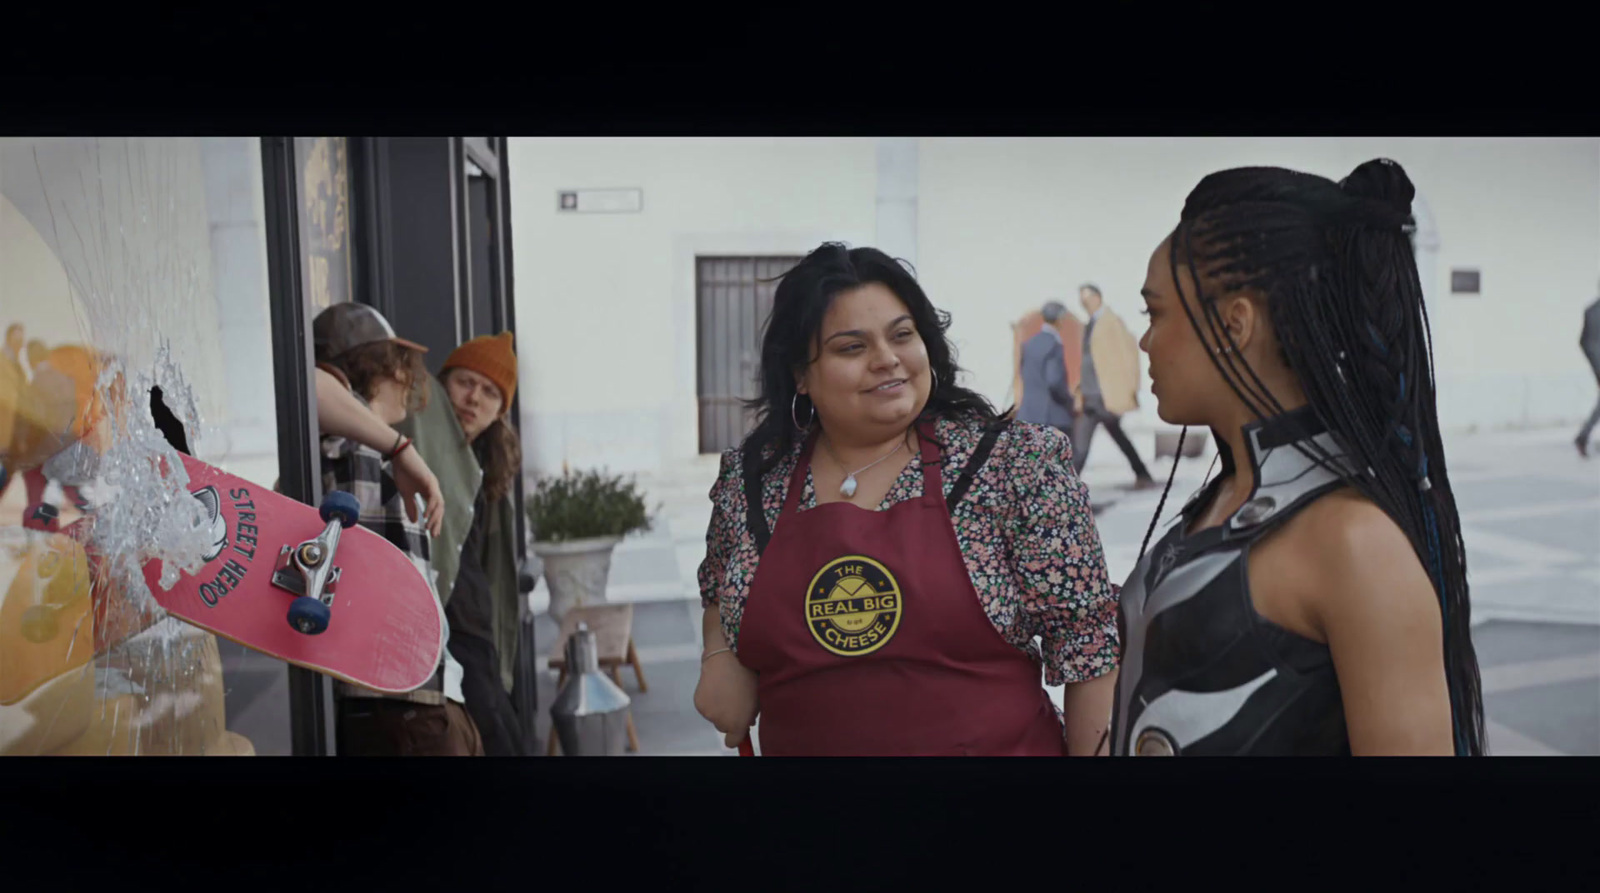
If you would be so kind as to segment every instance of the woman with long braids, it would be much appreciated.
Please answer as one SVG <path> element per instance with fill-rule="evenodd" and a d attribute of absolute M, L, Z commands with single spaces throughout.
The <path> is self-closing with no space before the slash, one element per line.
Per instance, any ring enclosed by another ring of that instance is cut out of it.
<path fill-rule="evenodd" d="M 741 447 L 724 453 L 700 577 L 705 648 L 694 704 L 736 746 L 760 713 L 759 740 L 765 755 L 1089 755 L 1102 740 L 1109 716 L 1115 665 L 1115 600 L 1083 485 L 1073 471 L 1067 439 L 1057 429 L 1000 419 L 984 398 L 960 386 L 946 331 L 949 325 L 905 267 L 880 251 L 826 243 L 802 260 L 779 284 L 762 346 L 758 425 Z M 1064 685 L 1064 716 L 1059 716 L 1041 682 Z"/>
<path fill-rule="evenodd" d="M 1180 511 L 1178 521 L 1141 559 L 1121 593 L 1119 620 L 1124 648 L 1111 734 L 1113 754 L 1149 755 L 1483 754 L 1485 749 L 1479 672 L 1470 635 L 1464 547 L 1437 423 L 1427 318 L 1410 240 L 1414 188 L 1399 164 L 1380 159 L 1363 164 L 1342 182 L 1278 168 L 1244 168 L 1208 175 L 1188 197 L 1178 226 L 1150 257 L 1144 293 L 1151 324 L 1143 337 L 1160 417 L 1171 424 L 1212 428 L 1222 471 Z"/>

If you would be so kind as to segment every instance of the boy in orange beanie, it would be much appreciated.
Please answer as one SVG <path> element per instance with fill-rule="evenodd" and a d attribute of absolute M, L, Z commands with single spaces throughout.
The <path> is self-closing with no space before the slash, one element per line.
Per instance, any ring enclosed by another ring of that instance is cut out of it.
<path fill-rule="evenodd" d="M 441 369 L 440 378 L 445 382 L 458 418 L 469 441 L 473 441 L 495 422 L 505 417 L 511 407 L 517 384 L 516 359 L 511 332 L 503 332 L 497 335 L 476 337 L 466 342 L 453 351 Z M 490 391 L 485 385 L 493 385 L 495 391 Z M 452 375 L 458 369 L 460 374 Z"/>
<path fill-rule="evenodd" d="M 459 541 L 459 560 L 446 610 L 451 626 L 450 648 L 464 668 L 463 686 L 467 707 L 482 734 L 486 753 L 492 756 L 527 755 L 525 718 L 518 716 L 511 700 L 510 668 L 515 658 L 520 601 L 516 562 L 514 488 L 521 464 L 520 437 L 508 421 L 517 385 L 516 356 L 511 332 L 471 339 L 452 352 L 441 368 L 440 382 L 460 429 L 454 432 L 447 416 L 428 432 L 419 429 L 416 443 L 432 466 L 452 469 L 451 479 L 470 483 L 472 512 Z"/>

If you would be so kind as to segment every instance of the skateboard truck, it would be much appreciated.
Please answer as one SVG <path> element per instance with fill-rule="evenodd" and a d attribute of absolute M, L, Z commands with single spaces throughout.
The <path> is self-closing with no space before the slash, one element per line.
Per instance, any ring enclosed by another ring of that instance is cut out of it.
<path fill-rule="evenodd" d="M 296 595 L 288 613 L 288 623 L 301 634 L 316 635 L 326 630 L 331 619 L 331 609 L 341 569 L 333 564 L 342 530 L 355 524 L 359 516 L 359 504 L 351 493 L 336 491 L 327 494 L 318 512 L 327 525 L 318 536 L 295 545 L 282 545 L 277 567 L 272 576 L 272 585 Z"/>

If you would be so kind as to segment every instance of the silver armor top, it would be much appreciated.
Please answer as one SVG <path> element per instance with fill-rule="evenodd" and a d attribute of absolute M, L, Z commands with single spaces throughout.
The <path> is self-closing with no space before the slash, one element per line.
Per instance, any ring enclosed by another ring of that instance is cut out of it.
<path fill-rule="evenodd" d="M 1234 468 L 1228 445 L 1217 437 L 1223 473 L 1185 506 L 1176 522 L 1142 559 L 1121 591 L 1119 618 L 1123 658 L 1116 689 L 1111 737 L 1113 755 L 1330 755 L 1350 753 L 1338 684 L 1327 645 L 1302 637 L 1259 616 L 1252 603 L 1247 572 L 1250 547 L 1317 498 L 1342 486 L 1341 471 L 1351 467 L 1341 448 L 1309 407 L 1246 426 L 1245 438 L 1257 482 L 1247 501 L 1221 525 L 1185 536 L 1185 532 Z"/>

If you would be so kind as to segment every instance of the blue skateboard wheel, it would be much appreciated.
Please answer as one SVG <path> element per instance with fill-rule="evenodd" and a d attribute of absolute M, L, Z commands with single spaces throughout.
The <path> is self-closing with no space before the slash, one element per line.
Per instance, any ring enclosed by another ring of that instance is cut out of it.
<path fill-rule="evenodd" d="M 293 628 L 305 635 L 315 635 L 325 631 L 329 624 L 331 615 L 329 607 L 317 599 L 307 596 L 300 596 L 292 602 L 288 615 L 288 621 Z"/>
<path fill-rule="evenodd" d="M 359 521 L 360 505 L 353 494 L 343 491 L 332 491 L 325 496 L 319 510 L 319 514 L 325 523 L 337 518 L 345 529 L 353 526 Z"/>

